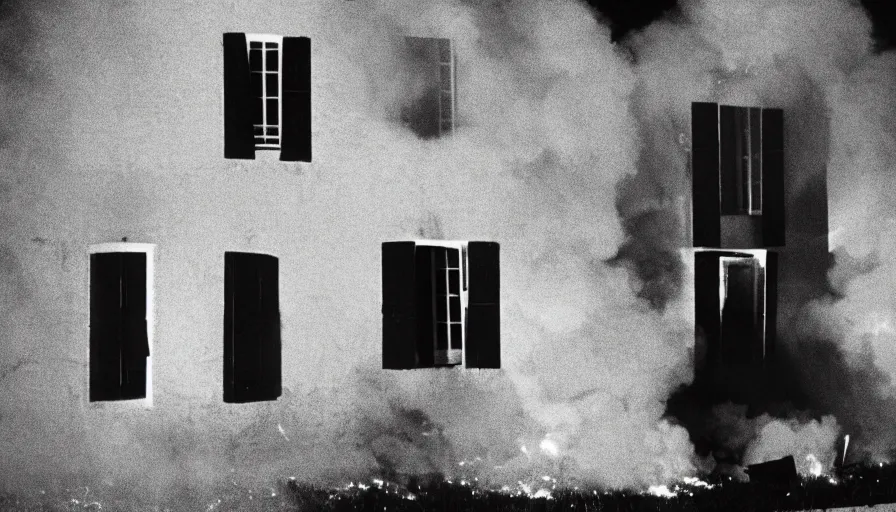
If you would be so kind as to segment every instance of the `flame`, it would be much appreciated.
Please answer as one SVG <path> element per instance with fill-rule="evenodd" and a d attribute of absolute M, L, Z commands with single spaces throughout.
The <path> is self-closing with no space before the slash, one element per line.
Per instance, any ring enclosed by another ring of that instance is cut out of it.
<path fill-rule="evenodd" d="M 816 477 L 820 476 L 822 472 L 822 465 L 821 463 L 814 454 L 807 454 L 806 459 L 809 463 L 809 473 Z"/>
<path fill-rule="evenodd" d="M 541 441 L 539 446 L 542 452 L 552 456 L 557 456 L 559 453 L 559 448 L 558 444 L 554 441 L 546 438 Z"/>
<path fill-rule="evenodd" d="M 659 497 L 668 498 L 672 498 L 676 496 L 676 494 L 669 490 L 669 488 L 665 485 L 653 485 L 648 487 L 648 493 Z"/>

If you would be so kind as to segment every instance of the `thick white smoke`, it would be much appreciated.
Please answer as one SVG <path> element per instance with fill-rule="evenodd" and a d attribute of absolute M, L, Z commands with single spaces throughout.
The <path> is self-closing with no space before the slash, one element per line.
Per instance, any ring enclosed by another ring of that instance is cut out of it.
<path fill-rule="evenodd" d="M 66 4 L 14 5 L 0 23 L 0 45 L 18 48 L 22 18 L 37 24 L 23 72 L 0 80 L 0 91 L 23 91 L 0 112 L 19 115 L 0 146 L 0 194 L 6 221 L 0 262 L 3 273 L 2 365 L 35 358 L 40 371 L 11 373 L 0 384 L 0 446 L 12 466 L 47 475 L 56 453 L 65 453 L 69 472 L 109 479 L 145 477 L 160 492 L 184 479 L 199 488 L 234 470 L 262 479 L 293 474 L 299 479 L 338 482 L 376 472 L 459 474 L 470 460 L 480 478 L 502 484 L 548 471 L 560 480 L 639 488 L 691 474 L 697 464 L 686 430 L 664 419 L 666 398 L 691 377 L 691 296 L 675 251 L 686 244 L 689 111 L 692 100 L 801 109 L 805 90 L 817 91 L 831 114 L 831 225 L 858 257 L 878 255 L 871 283 L 892 281 L 888 244 L 862 198 L 854 195 L 852 175 L 866 176 L 883 227 L 893 198 L 888 193 L 894 143 L 881 112 L 891 112 L 893 58 L 869 54 L 869 23 L 860 9 L 846 1 L 683 2 L 679 11 L 619 45 L 610 44 L 609 29 L 578 1 L 413 2 L 407 1 L 306 2 L 301 10 L 272 13 L 246 4 L 225 13 L 208 6 L 95 8 Z M 379 370 L 379 242 L 422 235 L 499 241 L 502 255 L 502 371 L 383 372 Z M 66 348 L 85 323 L 82 315 L 50 326 L 32 319 L 78 310 L 85 244 L 116 239 L 121 232 L 138 234 L 164 249 L 159 288 L 181 300 L 162 309 L 157 404 L 151 414 L 85 411 L 77 406 L 84 350 L 63 349 L 68 366 L 28 344 L 35 338 Z M 219 124 L 220 32 L 237 29 L 288 33 L 306 17 L 321 21 L 308 30 L 315 53 L 315 164 L 274 174 L 237 162 L 220 163 L 220 133 L 194 127 Z M 240 409 L 221 407 L 217 380 L 219 304 L 203 297 L 217 292 L 219 252 L 243 247 L 281 255 L 285 395 L 278 403 Z M 408 34 L 451 38 L 458 54 L 458 130 L 449 138 L 423 142 L 395 121 L 400 40 Z M 885 350 L 894 303 L 873 302 L 879 317 L 849 324 L 875 295 L 849 274 L 840 280 L 845 299 L 824 306 L 844 320 L 816 328 L 849 350 L 873 328 L 875 361 L 887 369 L 894 356 Z M 768 422 L 744 443 L 751 462 L 793 449 L 829 451 L 836 422 Z M 181 53 L 182 36 L 201 30 L 191 44 L 207 50 L 208 62 Z M 71 63 L 83 33 L 91 33 L 91 57 L 75 68 Z M 40 380 L 41 370 L 64 372 L 68 394 Z M 795 153 L 815 151 L 811 143 L 787 147 Z M 171 261 L 193 263 L 183 276 Z M 30 242 L 39 233 L 48 243 Z"/>

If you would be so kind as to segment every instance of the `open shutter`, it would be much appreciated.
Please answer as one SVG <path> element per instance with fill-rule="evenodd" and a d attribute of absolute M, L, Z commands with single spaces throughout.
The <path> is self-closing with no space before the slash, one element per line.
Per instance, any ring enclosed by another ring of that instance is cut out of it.
<path fill-rule="evenodd" d="M 762 183 L 763 205 L 763 246 L 768 247 L 785 246 L 785 225 L 784 162 L 784 142 L 783 109 L 762 109 Z"/>
<path fill-rule="evenodd" d="M 311 62 L 310 39 L 306 37 L 283 37 L 283 59 L 282 82 L 283 91 L 282 102 L 283 117 L 282 121 L 281 150 L 280 160 L 310 162 L 312 158 L 311 137 Z"/>
<path fill-rule="evenodd" d="M 382 356 L 383 360 L 383 369 L 412 369 L 417 367 L 417 298 L 415 278 L 415 258 L 416 244 L 412 242 L 384 242 L 382 246 L 383 334 Z"/>
<path fill-rule="evenodd" d="M 692 229 L 694 247 L 720 247 L 720 195 L 718 105 L 714 103 L 694 102 L 692 106 Z"/>
<path fill-rule="evenodd" d="M 249 63 L 246 36 L 242 33 L 225 33 L 223 37 L 224 55 L 223 69 L 224 73 L 224 148 L 225 158 L 244 159 L 254 159 L 255 155 L 252 114 L 252 99 L 251 95 Z"/>
<path fill-rule="evenodd" d="M 495 242 L 482 242 L 470 241 L 467 248 L 469 276 L 467 330 L 465 346 L 465 367 L 470 368 L 500 368 L 500 293 L 499 244 Z"/>
<path fill-rule="evenodd" d="M 90 356 L 90 401 L 115 400 L 120 399 L 120 327 L 120 295 L 122 260 L 121 254 L 117 253 L 90 254 Z"/>
<path fill-rule="evenodd" d="M 713 370 L 720 360 L 720 350 L 719 341 L 721 325 L 719 278 L 719 258 L 724 253 L 708 252 L 695 252 L 695 321 L 696 331 L 695 350 L 703 356 L 696 367 L 697 379 L 712 378 Z"/>
<path fill-rule="evenodd" d="M 281 341 L 279 315 L 278 280 L 278 266 L 276 257 L 262 254 L 227 252 L 225 256 L 224 375 L 224 402 L 241 403 L 276 399 L 281 393 Z"/>
<path fill-rule="evenodd" d="M 146 398 L 146 365 L 149 352 L 146 313 L 146 253 L 122 253 L 121 318 L 122 325 L 121 352 L 121 399 Z"/>
<path fill-rule="evenodd" d="M 777 327 L 778 283 L 778 270 L 779 266 L 778 253 L 773 251 L 767 251 L 766 256 L 765 281 L 765 363 L 766 367 L 773 359 L 775 351 Z"/>

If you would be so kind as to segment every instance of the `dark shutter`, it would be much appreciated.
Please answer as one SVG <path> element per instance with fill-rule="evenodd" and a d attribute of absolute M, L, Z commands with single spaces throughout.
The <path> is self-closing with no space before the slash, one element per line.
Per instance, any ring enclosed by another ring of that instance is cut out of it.
<path fill-rule="evenodd" d="M 146 398 L 146 363 L 149 352 L 146 313 L 146 253 L 122 253 L 122 293 L 121 306 L 122 336 L 121 340 L 122 348 L 121 377 L 122 399 Z"/>
<path fill-rule="evenodd" d="M 698 351 L 704 354 L 702 365 L 695 368 L 698 380 L 705 378 L 712 379 L 713 370 L 720 360 L 720 331 L 719 260 L 722 253 L 712 252 L 696 252 L 694 256 L 695 260 L 695 315 L 696 337 L 695 344 Z"/>
<path fill-rule="evenodd" d="M 440 51 L 443 47 L 447 47 L 450 55 L 450 41 L 445 39 L 414 37 L 406 37 L 404 61 L 407 67 L 404 71 L 407 76 L 401 117 L 404 124 L 422 139 L 437 138 L 440 134 L 440 95 L 442 75 L 440 62 L 441 58 Z"/>
<path fill-rule="evenodd" d="M 383 360 L 383 369 L 412 369 L 417 367 L 417 291 L 415 281 L 415 258 L 416 244 L 412 242 L 384 242 L 382 246 L 383 336 L 382 354 Z"/>
<path fill-rule="evenodd" d="M 146 253 L 98 253 L 90 255 L 90 401 L 118 400 L 146 398 L 146 359 L 149 354 L 146 316 Z"/>
<path fill-rule="evenodd" d="M 720 199 L 718 109 L 718 104 L 695 102 L 692 106 L 692 229 L 694 247 L 720 247 Z"/>
<path fill-rule="evenodd" d="M 224 366 L 224 402 L 235 403 L 274 400 L 281 395 L 281 337 L 278 282 L 278 261 L 276 257 L 262 254 L 227 252 L 225 256 Z"/>
<path fill-rule="evenodd" d="M 500 289 L 499 244 L 495 242 L 482 242 L 470 241 L 467 248 L 469 271 L 468 309 L 466 341 L 465 346 L 465 359 L 467 368 L 500 368 Z"/>
<path fill-rule="evenodd" d="M 763 212 L 762 218 L 763 226 L 763 246 L 768 247 L 785 246 L 785 223 L 784 156 L 784 138 L 783 109 L 762 109 L 762 178 Z"/>
<path fill-rule="evenodd" d="M 282 82 L 283 91 L 282 106 L 283 111 L 280 161 L 294 161 L 311 162 L 312 156 L 311 133 L 311 62 L 310 39 L 306 37 L 283 37 L 283 59 Z"/>
<path fill-rule="evenodd" d="M 773 251 L 767 251 L 766 256 L 765 281 L 765 364 L 774 363 L 774 355 L 776 346 L 778 291 L 778 282 L 779 268 L 778 253 Z"/>
<path fill-rule="evenodd" d="M 225 33 L 223 37 L 224 55 L 223 69 L 224 73 L 224 150 L 225 158 L 244 159 L 254 159 L 255 153 L 252 118 L 252 100 L 250 86 L 250 72 L 246 36 L 242 33 Z"/>

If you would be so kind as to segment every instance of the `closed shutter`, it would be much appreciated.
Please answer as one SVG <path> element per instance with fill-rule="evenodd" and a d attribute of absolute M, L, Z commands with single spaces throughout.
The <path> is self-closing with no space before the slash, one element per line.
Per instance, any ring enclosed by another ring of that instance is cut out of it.
<path fill-rule="evenodd" d="M 692 221 L 693 247 L 720 247 L 720 198 L 718 104 L 695 102 L 692 106 Z"/>
<path fill-rule="evenodd" d="M 382 349 L 383 369 L 412 369 L 418 367 L 417 310 L 416 261 L 415 254 L 417 245 L 413 242 L 386 242 L 382 244 L 383 342 Z M 429 351 L 431 360 L 431 344 Z"/>
<path fill-rule="evenodd" d="M 283 117 L 282 121 L 281 150 L 280 161 L 293 161 L 312 162 L 311 129 L 311 60 L 310 39 L 306 37 L 283 37 L 283 54 L 282 85 L 283 89 L 282 104 Z"/>
<path fill-rule="evenodd" d="M 251 96 L 249 63 L 246 36 L 242 33 L 225 33 L 223 37 L 224 55 L 223 65 L 224 77 L 224 148 L 225 158 L 244 159 L 255 159 L 255 149 L 253 131 L 253 114 L 252 110 L 254 103 Z"/>
<path fill-rule="evenodd" d="M 281 393 L 281 337 L 278 280 L 278 262 L 276 257 L 262 254 L 227 252 L 225 256 L 224 371 L 224 402 L 241 403 L 276 399 Z"/>
<path fill-rule="evenodd" d="M 90 401 L 120 400 L 146 398 L 146 359 L 149 354 L 146 315 L 146 253 L 97 253 L 90 256 Z"/>
<path fill-rule="evenodd" d="M 695 305 L 696 349 L 698 353 L 703 354 L 701 364 L 696 367 L 697 379 L 701 381 L 705 378 L 711 379 L 713 375 L 713 370 L 720 360 L 720 334 L 721 322 L 719 280 L 719 258 L 726 253 L 706 252 L 696 252 L 694 256 L 695 260 Z"/>
<path fill-rule="evenodd" d="M 467 332 L 465 344 L 465 364 L 467 368 L 500 368 L 500 285 L 499 244 L 495 242 L 479 242 L 473 241 L 468 243 L 467 252 L 469 271 Z"/>
<path fill-rule="evenodd" d="M 783 109 L 762 109 L 762 165 L 763 223 L 763 246 L 768 247 L 779 247 L 785 245 L 785 198 L 784 175 L 784 130 Z"/>

